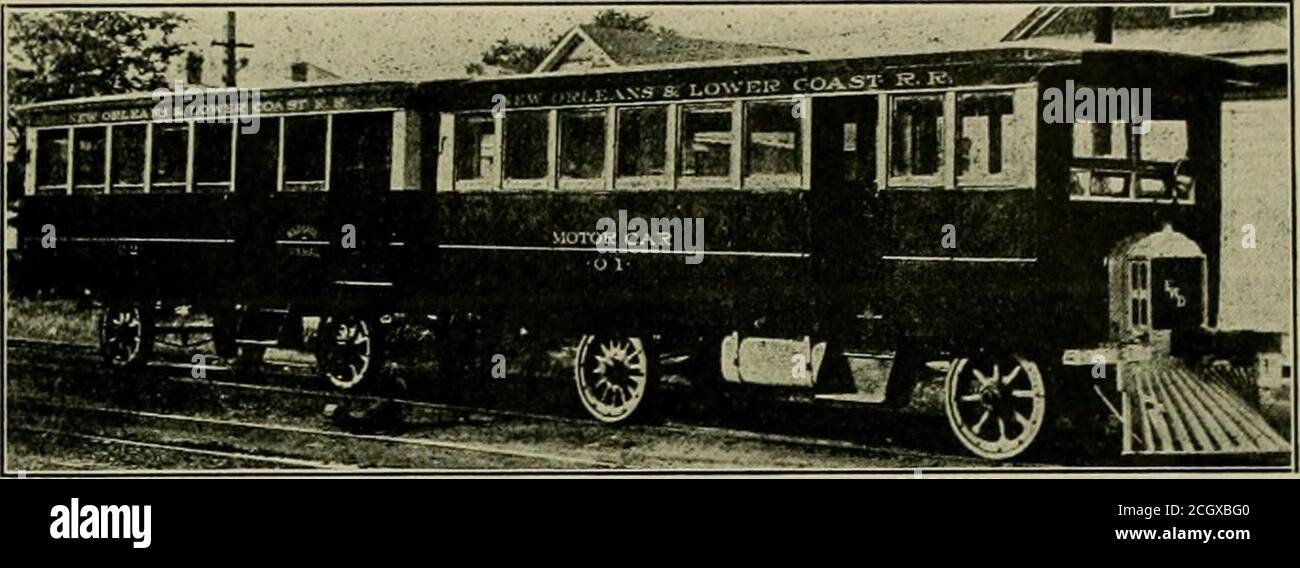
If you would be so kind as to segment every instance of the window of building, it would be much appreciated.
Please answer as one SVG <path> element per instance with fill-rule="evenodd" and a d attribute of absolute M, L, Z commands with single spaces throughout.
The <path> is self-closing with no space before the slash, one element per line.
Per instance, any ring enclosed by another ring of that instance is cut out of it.
<path fill-rule="evenodd" d="M 795 117 L 790 102 L 783 101 L 754 101 L 745 103 L 745 155 L 746 185 L 760 185 L 764 183 L 771 183 L 792 187 L 799 187 L 802 168 L 802 127 L 800 119 Z"/>
<path fill-rule="evenodd" d="M 495 121 L 489 113 L 480 114 L 462 114 L 456 116 L 454 125 L 455 139 L 454 154 L 455 158 L 454 171 L 456 181 L 485 181 L 490 179 L 495 166 L 494 162 L 496 151 Z"/>
<path fill-rule="evenodd" d="M 667 150 L 667 126 L 668 110 L 666 106 L 620 107 L 617 117 L 618 126 L 617 141 L 618 153 L 616 183 L 620 187 L 636 185 L 647 178 L 659 178 L 664 181 Z"/>
<path fill-rule="evenodd" d="M 598 181 L 603 176 L 605 160 L 606 138 L 606 121 L 607 113 L 604 109 L 560 110 L 558 114 L 559 134 L 559 171 L 561 183 L 566 179 Z"/>
<path fill-rule="evenodd" d="M 329 120 L 327 116 L 298 116 L 283 118 L 284 177 L 283 191 L 289 192 L 304 191 L 327 191 L 326 181 Z"/>
<path fill-rule="evenodd" d="M 687 104 L 681 108 L 680 131 L 679 174 L 686 182 L 693 178 L 712 178 L 719 183 L 726 183 L 721 178 L 729 178 L 732 165 L 732 147 L 735 143 L 733 135 L 734 107 L 728 103 L 712 104 Z"/>
<path fill-rule="evenodd" d="M 112 126 L 111 175 L 111 193 L 139 193 L 143 191 L 144 183 L 145 152 L 147 124 L 121 124 Z"/>
<path fill-rule="evenodd" d="M 186 185 L 189 125 L 184 123 L 154 123 L 153 128 L 152 151 L 152 171 L 150 193 L 184 193 Z"/>
<path fill-rule="evenodd" d="M 944 157 L 944 104 L 942 95 L 891 96 L 890 120 L 891 124 L 889 153 L 890 173 L 897 185 L 916 183 L 939 186 Z"/>
<path fill-rule="evenodd" d="M 106 191 L 105 176 L 107 131 L 106 127 L 75 128 L 73 136 L 75 146 L 74 157 L 74 169 L 73 194 L 101 194 Z"/>
<path fill-rule="evenodd" d="M 231 191 L 231 174 L 233 142 L 232 135 L 235 125 L 222 123 L 195 123 L 196 153 L 194 160 L 194 191 L 219 193 Z"/>
<path fill-rule="evenodd" d="M 65 194 L 68 190 L 68 152 L 69 130 L 62 128 L 56 129 L 45 129 L 37 131 L 37 151 L 36 194 Z"/>
<path fill-rule="evenodd" d="M 509 180 L 534 181 L 545 180 L 548 176 L 548 166 L 549 118 L 548 111 L 522 111 L 506 113 L 504 121 L 504 156 L 505 178 Z"/>

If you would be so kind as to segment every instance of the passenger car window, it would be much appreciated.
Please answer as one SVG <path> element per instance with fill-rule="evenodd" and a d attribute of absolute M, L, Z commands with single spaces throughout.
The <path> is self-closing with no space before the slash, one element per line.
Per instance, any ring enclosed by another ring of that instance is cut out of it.
<path fill-rule="evenodd" d="M 350 112 L 333 116 L 330 178 L 331 190 L 356 193 L 380 189 L 420 189 L 417 187 L 396 187 L 392 185 L 392 161 L 394 157 L 394 134 L 395 116 L 393 112 Z M 405 128 L 412 128 L 408 122 Z"/>
<path fill-rule="evenodd" d="M 1128 148 L 1127 123 L 1092 123 L 1078 122 L 1073 124 L 1073 155 L 1077 158 L 1126 158 L 1129 154 Z"/>
<path fill-rule="evenodd" d="M 733 106 L 729 103 L 684 105 L 681 110 L 680 141 L 680 175 L 685 178 L 718 177 L 729 177 L 731 170 L 731 148 L 735 141 L 732 134 L 734 117 Z"/>
<path fill-rule="evenodd" d="M 890 111 L 890 173 L 892 177 L 901 178 L 906 183 L 908 178 L 927 184 L 941 183 L 938 177 L 943 165 L 944 125 L 943 99 L 941 95 L 892 96 Z M 914 178 L 932 178 L 927 180 Z"/>
<path fill-rule="evenodd" d="M 36 194 L 67 194 L 68 154 L 69 129 L 59 128 L 57 129 L 46 129 L 37 131 L 37 154 L 38 160 L 37 169 Z"/>
<path fill-rule="evenodd" d="M 284 183 L 283 190 L 287 192 L 304 191 L 326 191 L 326 162 L 328 127 L 328 116 L 300 116 L 285 118 L 283 123 L 284 157 Z"/>
<path fill-rule="evenodd" d="M 1022 174 L 1032 161 L 1032 143 L 1033 133 L 1030 127 L 1031 109 L 1017 109 L 1014 91 L 960 94 L 957 98 L 956 141 L 956 173 L 958 186 L 985 185 L 1011 185 L 1022 181 Z"/>
<path fill-rule="evenodd" d="M 606 131 L 606 111 L 603 109 L 561 110 L 558 115 L 559 133 L 559 173 L 562 179 L 567 178 L 590 180 L 602 178 L 604 170 Z"/>
<path fill-rule="evenodd" d="M 183 123 L 154 123 L 153 128 L 152 153 L 152 172 L 150 193 L 184 193 L 186 182 L 186 169 L 188 153 L 188 125 Z"/>
<path fill-rule="evenodd" d="M 1145 134 L 1137 133 L 1138 156 L 1140 160 L 1173 163 L 1187 158 L 1190 151 L 1186 120 L 1152 120 L 1147 123 L 1148 129 Z"/>
<path fill-rule="evenodd" d="M 489 114 L 464 114 L 455 116 L 455 180 L 486 180 L 495 166 L 494 162 L 496 139 L 494 118 Z"/>
<path fill-rule="evenodd" d="M 802 167 L 802 127 L 800 119 L 795 117 L 790 102 L 783 101 L 759 101 L 747 102 L 745 106 L 745 133 L 746 178 L 762 178 L 797 187 Z"/>
<path fill-rule="evenodd" d="M 105 170 L 107 127 L 102 127 L 75 128 L 73 137 L 75 146 L 74 157 L 74 171 L 73 194 L 100 194 L 105 192 Z"/>
<path fill-rule="evenodd" d="M 1076 198 L 1137 199 L 1175 199 L 1189 202 L 1194 198 L 1195 177 L 1190 159 L 1191 151 L 1187 120 L 1178 119 L 1157 119 L 1142 124 L 1116 123 L 1076 123 L 1073 128 L 1074 163 L 1071 168 L 1070 195 Z"/>
<path fill-rule="evenodd" d="M 661 176 L 665 173 L 665 167 L 667 151 L 667 107 L 663 106 L 619 108 L 617 118 L 618 125 L 617 138 L 618 157 L 617 164 L 617 177 L 638 177 Z"/>
<path fill-rule="evenodd" d="M 548 157 L 549 120 L 547 111 L 521 111 L 506 113 L 504 121 L 504 147 L 505 177 L 509 180 L 539 180 L 547 177 Z"/>
<path fill-rule="evenodd" d="M 111 193 L 138 193 L 143 191 L 144 159 L 147 126 L 143 124 L 119 124 L 112 127 L 112 138 Z"/>
<path fill-rule="evenodd" d="M 230 181 L 232 148 L 232 133 L 235 125 L 223 123 L 195 123 L 196 146 L 198 150 L 194 159 L 194 192 L 225 192 L 231 189 Z"/>

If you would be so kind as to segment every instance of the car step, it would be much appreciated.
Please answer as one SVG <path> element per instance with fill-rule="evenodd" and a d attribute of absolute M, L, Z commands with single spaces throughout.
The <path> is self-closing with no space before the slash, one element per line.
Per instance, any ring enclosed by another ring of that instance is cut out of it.
<path fill-rule="evenodd" d="M 868 404 L 879 404 L 884 402 L 885 398 L 883 390 L 879 392 L 832 393 L 822 394 L 816 394 L 813 399 L 820 401 L 843 403 Z"/>
<path fill-rule="evenodd" d="M 1121 408 L 1124 430 L 1123 453 L 1128 454 L 1159 455 L 1184 454 L 1268 454 L 1289 452 L 1290 441 L 1275 431 L 1256 407 L 1247 401 L 1240 391 L 1255 388 L 1255 370 L 1220 366 L 1192 368 L 1174 360 L 1152 360 L 1124 364 L 1121 386 Z"/>

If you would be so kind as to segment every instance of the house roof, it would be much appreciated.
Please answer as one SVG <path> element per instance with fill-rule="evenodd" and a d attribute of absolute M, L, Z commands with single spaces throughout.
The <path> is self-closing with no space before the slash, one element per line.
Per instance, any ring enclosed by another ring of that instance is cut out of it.
<path fill-rule="evenodd" d="M 534 72 L 546 72 L 555 70 L 580 46 L 589 41 L 606 60 L 606 65 L 629 66 L 775 57 L 806 54 L 803 50 L 776 46 L 709 40 L 685 37 L 673 33 L 659 32 L 642 32 L 580 24 L 567 33 Z"/>
<path fill-rule="evenodd" d="M 253 88 L 269 88 L 290 87 L 302 84 L 293 80 L 292 74 L 293 65 L 307 65 L 308 81 L 315 83 L 334 82 L 344 82 L 343 76 L 314 62 L 301 57 L 289 58 L 275 57 L 258 57 L 250 60 L 248 65 L 240 69 L 237 75 L 239 86 Z M 202 59 L 201 79 L 198 83 L 191 82 L 185 67 L 185 57 L 179 57 L 170 64 L 167 75 L 169 85 L 173 80 L 184 79 L 190 86 L 214 88 L 223 88 L 224 64 L 222 58 L 207 56 Z"/>
<path fill-rule="evenodd" d="M 1121 6 L 1115 8 L 1113 43 L 1120 45 L 1235 58 L 1248 57 L 1257 58 L 1265 53 L 1283 57 L 1290 42 L 1286 8 L 1276 7 L 1216 5 L 1212 10 L 1201 12 L 1194 16 L 1180 17 L 1174 14 L 1170 6 Z M 1037 8 L 1010 30 L 1003 38 L 1004 42 L 1043 40 L 1085 43 L 1091 42 L 1095 15 L 1094 6 L 1053 6 Z"/>
<path fill-rule="evenodd" d="M 302 65 L 306 67 L 306 72 L 312 81 L 331 81 L 342 80 L 341 76 L 329 70 L 308 61 L 301 60 L 294 62 L 291 66 L 291 74 L 293 66 Z"/>

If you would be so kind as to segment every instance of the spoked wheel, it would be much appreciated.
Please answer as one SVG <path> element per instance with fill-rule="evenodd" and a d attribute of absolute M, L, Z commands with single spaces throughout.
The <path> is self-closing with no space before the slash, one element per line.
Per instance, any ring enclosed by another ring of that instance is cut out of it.
<path fill-rule="evenodd" d="M 646 405 L 655 385 L 654 365 L 646 344 L 641 338 L 603 335 L 587 335 L 580 340 L 575 359 L 575 381 L 579 400 L 586 412 L 599 421 L 612 424 L 629 422 L 647 416 Z"/>
<path fill-rule="evenodd" d="M 110 365 L 119 368 L 136 367 L 145 364 L 153 346 L 152 327 L 144 309 L 137 305 L 112 305 L 105 308 L 101 315 L 99 334 L 101 354 Z"/>
<path fill-rule="evenodd" d="M 325 320 L 321 327 L 317 352 L 317 366 L 320 374 L 339 390 L 355 391 L 374 386 L 379 369 L 375 321 L 357 316 L 342 316 Z"/>
<path fill-rule="evenodd" d="M 1004 460 L 1018 456 L 1030 447 L 1043 429 L 1047 415 L 1045 382 L 1037 364 L 1019 355 L 984 355 L 954 360 L 946 379 L 945 411 L 953 431 L 964 446 L 979 457 L 992 460 Z"/>

